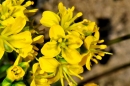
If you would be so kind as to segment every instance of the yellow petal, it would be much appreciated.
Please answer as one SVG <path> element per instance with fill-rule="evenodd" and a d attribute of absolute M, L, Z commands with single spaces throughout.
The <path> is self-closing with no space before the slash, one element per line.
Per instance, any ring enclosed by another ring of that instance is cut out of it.
<path fill-rule="evenodd" d="M 93 22 L 89 21 L 87 28 L 88 31 L 93 32 L 94 30 L 95 24 L 96 26 L 95 22 Z"/>
<path fill-rule="evenodd" d="M 32 71 L 34 75 L 37 69 L 38 69 L 39 63 L 35 63 L 34 65 L 33 63 Z"/>
<path fill-rule="evenodd" d="M 16 34 L 20 32 L 22 30 L 26 23 L 26 20 L 25 19 L 21 17 L 17 17 L 15 20 L 15 22 L 11 25 L 7 27 L 2 31 L 1 35 L 7 35 L 7 36 L 12 34 Z"/>
<path fill-rule="evenodd" d="M 24 10 L 27 9 L 25 7 L 21 6 L 15 6 L 15 8 L 14 8 L 12 16 L 18 18 L 16 17 L 21 17 L 25 18 Z"/>
<path fill-rule="evenodd" d="M 59 24 L 60 19 L 58 15 L 53 12 L 49 11 L 44 11 L 42 15 L 42 17 L 40 21 L 41 23 L 42 24 L 47 27 L 51 27 L 51 26 Z"/>
<path fill-rule="evenodd" d="M 24 31 L 26 32 L 22 32 L 18 34 L 10 36 L 10 38 L 8 42 L 16 48 L 22 48 L 32 43 L 31 34 L 29 31 Z"/>
<path fill-rule="evenodd" d="M 80 65 L 82 66 L 86 64 L 87 57 L 85 56 L 88 54 L 85 53 L 83 54 L 82 55 L 82 59 L 79 64 Z"/>
<path fill-rule="evenodd" d="M 68 48 L 69 49 L 62 50 L 62 57 L 64 57 L 64 58 L 68 63 L 72 64 L 76 64 L 80 62 L 81 60 L 82 59 L 80 54 L 77 50 Z"/>
<path fill-rule="evenodd" d="M 20 57 L 21 55 L 24 59 L 25 58 L 30 54 L 28 53 L 31 53 L 33 46 L 31 45 L 26 45 L 26 46 L 20 49 L 19 50 Z"/>
<path fill-rule="evenodd" d="M 89 36 L 85 38 L 84 43 L 86 48 L 89 49 L 93 40 L 93 36 Z"/>
<path fill-rule="evenodd" d="M 65 37 L 65 33 L 63 28 L 59 25 L 55 25 L 51 27 L 49 33 L 50 38 L 58 40 L 60 38 Z"/>
<path fill-rule="evenodd" d="M 30 85 L 31 86 L 36 86 L 35 81 L 34 79 L 33 79 Z"/>
<path fill-rule="evenodd" d="M 48 42 L 44 44 L 41 50 L 41 53 L 44 55 L 52 58 L 59 54 L 61 50 L 59 45 L 58 47 L 56 42 Z"/>
<path fill-rule="evenodd" d="M 10 17 L 0 23 L 3 24 L 1 25 L 7 26 L 13 23 L 14 23 L 15 19 L 12 17 Z M 11 22 L 10 23 L 10 21 L 11 21 Z"/>
<path fill-rule="evenodd" d="M 58 7 L 60 14 L 64 14 L 65 11 L 66 13 L 66 7 L 64 7 L 62 2 L 61 1 L 58 5 Z"/>
<path fill-rule="evenodd" d="M 97 41 L 99 40 L 100 34 L 98 30 L 97 30 L 94 35 L 94 40 Z"/>
<path fill-rule="evenodd" d="M 86 68 L 89 70 L 91 70 L 91 66 L 90 68 L 91 65 L 91 62 L 90 61 L 92 57 L 92 54 L 90 53 L 89 52 L 86 56 L 87 60 L 86 61 Z"/>
<path fill-rule="evenodd" d="M 56 72 L 57 66 L 58 68 L 59 62 L 54 58 L 49 58 L 45 56 L 41 57 L 40 56 L 39 61 L 41 69 L 47 72 Z"/>
<path fill-rule="evenodd" d="M 40 35 L 34 38 L 33 39 L 33 43 L 43 43 L 44 41 L 44 36 L 42 35 Z"/>
<path fill-rule="evenodd" d="M 0 60 L 4 54 L 5 49 L 4 48 L 3 42 L 0 38 Z"/>
<path fill-rule="evenodd" d="M 72 65 L 69 65 L 68 68 L 69 69 L 72 71 L 73 71 L 77 74 L 83 73 L 83 67 L 76 64 Z"/>
<path fill-rule="evenodd" d="M 68 42 L 67 43 L 69 48 L 75 49 L 81 47 L 81 46 L 83 43 L 83 42 L 78 36 L 70 35 L 69 35 L 67 39 L 68 39 Z"/>

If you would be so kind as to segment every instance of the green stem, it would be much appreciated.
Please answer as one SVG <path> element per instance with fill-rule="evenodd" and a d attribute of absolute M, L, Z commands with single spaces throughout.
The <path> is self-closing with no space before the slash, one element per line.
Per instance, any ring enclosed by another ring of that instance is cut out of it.
<path fill-rule="evenodd" d="M 111 45 L 125 40 L 130 39 L 130 34 L 128 34 L 126 35 L 112 40 L 107 41 L 106 43 L 107 45 Z"/>

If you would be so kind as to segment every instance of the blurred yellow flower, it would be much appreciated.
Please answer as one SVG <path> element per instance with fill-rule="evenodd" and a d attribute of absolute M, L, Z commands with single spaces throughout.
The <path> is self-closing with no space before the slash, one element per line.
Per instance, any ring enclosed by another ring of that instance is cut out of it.
<path fill-rule="evenodd" d="M 1 28 L 0 37 L 0 50 L 3 52 L 0 52 L 0 58 L 3 56 L 4 52 L 4 51 L 11 52 L 14 50 L 18 53 L 20 52 L 16 51 L 18 50 L 16 49 L 23 48 L 26 46 L 31 44 L 32 42 L 31 33 L 29 31 L 19 32 L 22 30 L 26 23 L 26 20 L 24 18 L 20 17 L 19 17 L 17 18 L 16 18 L 14 23 L 10 25 L 9 24 L 6 28 L 2 29 Z"/>
<path fill-rule="evenodd" d="M 6 0 L 1 4 L 0 5 L 0 9 L 1 7 L 0 12 L 0 23 L 5 26 L 9 25 L 9 24 L 13 23 L 14 19 L 17 17 L 22 17 L 26 19 L 27 21 L 28 19 L 26 15 L 25 14 L 25 10 L 27 15 L 27 13 L 33 13 L 37 11 L 36 9 L 32 10 L 28 10 L 25 8 L 33 4 L 33 2 L 32 1 L 28 1 L 23 5 L 21 4 L 25 1 L 23 0 L 18 0 L 20 1 L 14 0 Z"/>

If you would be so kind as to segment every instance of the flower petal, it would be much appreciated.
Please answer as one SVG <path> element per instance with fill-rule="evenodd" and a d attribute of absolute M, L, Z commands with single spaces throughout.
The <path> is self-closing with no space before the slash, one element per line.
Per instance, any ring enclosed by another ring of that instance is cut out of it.
<path fill-rule="evenodd" d="M 12 25 L 8 26 L 2 31 L 1 35 L 7 35 L 16 34 L 20 32 L 23 28 L 25 26 L 26 22 L 25 18 L 19 17 L 17 17 Z"/>
<path fill-rule="evenodd" d="M 33 79 L 30 85 L 31 86 L 36 86 L 35 81 L 34 79 Z"/>
<path fill-rule="evenodd" d="M 65 37 L 65 33 L 63 28 L 59 25 L 55 25 L 51 27 L 49 33 L 50 38 L 52 38 L 58 40 L 60 38 Z"/>
<path fill-rule="evenodd" d="M 60 19 L 58 15 L 53 12 L 49 11 L 44 11 L 42 15 L 42 17 L 40 21 L 41 23 L 42 24 L 47 27 L 50 27 L 54 25 L 59 24 Z"/>
<path fill-rule="evenodd" d="M 34 38 L 33 39 L 33 43 L 43 43 L 44 41 L 44 36 L 42 35 L 40 35 Z"/>
<path fill-rule="evenodd" d="M 80 47 L 83 43 L 81 39 L 77 36 L 71 35 L 69 35 L 68 38 L 68 42 L 67 43 L 69 48 L 75 49 Z"/>
<path fill-rule="evenodd" d="M 0 60 L 4 54 L 5 49 L 4 48 L 3 42 L 0 38 Z"/>
<path fill-rule="evenodd" d="M 85 56 L 87 58 L 86 63 L 86 68 L 89 70 L 91 70 L 91 66 L 90 68 L 91 65 L 91 62 L 90 61 L 92 57 L 92 55 L 93 54 L 89 53 Z"/>
<path fill-rule="evenodd" d="M 46 43 L 45 43 L 41 50 L 41 53 L 44 55 L 52 58 L 59 54 L 61 50 L 59 45 L 58 47 L 56 42 L 48 42 Z"/>
<path fill-rule="evenodd" d="M 94 39 L 96 41 L 98 41 L 100 36 L 100 34 L 98 30 L 96 32 L 95 30 Z"/>
<path fill-rule="evenodd" d="M 34 75 L 37 69 L 38 69 L 39 63 L 35 63 L 34 65 L 33 63 L 32 71 Z"/>
<path fill-rule="evenodd" d="M 50 58 L 43 56 L 44 57 L 40 57 L 39 60 L 40 65 L 41 69 L 45 71 L 46 72 L 56 72 L 57 66 L 58 68 L 59 62 L 54 58 Z"/>
<path fill-rule="evenodd" d="M 62 55 L 67 62 L 71 64 L 76 64 L 80 62 L 81 60 L 82 59 L 80 54 L 77 50 L 68 48 L 69 49 L 62 50 Z"/>
<path fill-rule="evenodd" d="M 84 43 L 86 48 L 89 49 L 91 44 L 93 40 L 93 36 L 89 36 L 85 38 Z"/>
<path fill-rule="evenodd" d="M 31 34 L 29 31 L 24 31 L 26 32 L 22 32 L 18 34 L 10 36 L 10 39 L 7 41 L 16 48 L 22 48 L 26 46 L 27 45 L 31 44 L 32 43 Z"/>

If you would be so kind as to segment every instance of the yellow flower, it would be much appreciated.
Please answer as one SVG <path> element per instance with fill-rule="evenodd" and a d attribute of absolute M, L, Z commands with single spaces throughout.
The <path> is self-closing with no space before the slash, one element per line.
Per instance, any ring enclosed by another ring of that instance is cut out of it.
<path fill-rule="evenodd" d="M 74 21 L 76 19 L 81 16 L 82 16 L 82 13 L 81 12 L 77 13 L 73 18 L 73 15 L 74 7 L 66 9 L 65 5 L 64 7 L 63 4 L 60 2 L 58 6 L 59 11 L 59 15 L 61 18 L 61 26 L 65 29 L 67 29 Z"/>
<path fill-rule="evenodd" d="M 107 48 L 107 46 L 102 44 L 101 45 L 97 45 L 97 43 L 101 43 L 105 41 L 103 40 L 99 40 L 99 32 L 98 31 L 94 33 L 96 34 L 93 36 L 89 36 L 85 38 L 84 43 L 85 46 L 87 50 L 87 53 L 84 53 L 83 56 L 82 61 L 79 63 L 83 65 L 86 63 L 86 66 L 89 71 L 91 69 L 90 65 L 91 66 L 90 60 L 95 61 L 93 62 L 98 63 L 97 59 L 100 60 L 102 59 L 102 55 L 103 57 L 104 55 L 109 53 L 102 51 L 103 49 Z"/>
<path fill-rule="evenodd" d="M 31 84 L 30 82 L 30 86 L 50 86 L 50 85 L 47 79 L 46 78 L 42 78 L 43 75 L 44 77 L 44 71 L 42 70 L 41 69 L 39 65 L 39 63 L 35 63 L 34 65 L 33 63 L 32 72 L 33 74 Z"/>
<path fill-rule="evenodd" d="M 59 58 L 57 61 L 55 58 L 52 58 L 44 56 L 39 58 L 39 62 L 41 69 L 47 73 L 51 73 L 48 75 L 44 75 L 42 76 L 47 78 L 49 83 L 54 83 L 60 79 L 62 84 L 62 86 L 64 86 L 63 78 L 65 78 L 68 82 L 70 84 L 72 83 L 76 85 L 77 83 L 73 80 L 71 76 L 75 76 L 81 79 L 83 79 L 82 77 L 77 74 L 79 74 L 83 72 L 83 70 L 82 66 L 80 66 L 77 64 L 70 64 L 66 62 L 63 58 Z"/>
<path fill-rule="evenodd" d="M 22 79 L 25 74 L 24 70 L 19 66 L 14 65 L 10 67 L 7 71 L 7 78 L 12 81 L 12 82 L 16 80 L 17 81 L 21 79 Z"/>
<path fill-rule="evenodd" d="M 83 21 L 76 23 L 72 24 L 68 29 L 70 33 L 74 32 L 78 32 L 76 33 L 80 34 L 81 39 L 84 39 L 86 36 L 93 35 L 91 34 L 98 30 L 98 28 L 95 23 L 96 22 L 92 22 L 86 19 L 83 20 Z"/>
<path fill-rule="evenodd" d="M 16 18 L 14 23 L 12 24 L 7 26 L 6 28 L 2 29 L 1 28 L 0 37 L 0 50 L 3 52 L 0 52 L 0 58 L 3 56 L 4 52 L 4 51 L 11 52 L 14 50 L 18 53 L 17 49 L 21 48 L 25 48 L 24 47 L 31 44 L 32 42 L 31 33 L 29 31 L 19 32 L 22 30 L 26 23 L 26 20 L 24 18 L 20 17 L 19 17 L 17 18 Z"/>
<path fill-rule="evenodd" d="M 58 7 L 59 9 L 59 13 L 57 14 L 51 11 L 45 11 L 43 12 L 41 20 L 40 19 L 41 24 L 45 25 L 43 26 L 52 27 L 54 25 L 60 24 L 61 25 L 63 29 L 67 29 L 74 21 L 75 19 L 83 15 L 82 14 L 80 11 L 76 16 L 73 17 L 73 15 L 74 7 L 66 9 L 66 7 L 64 7 L 62 3 L 59 3 Z"/>
<path fill-rule="evenodd" d="M 18 0 L 20 1 L 14 0 L 6 0 L 1 4 L 0 5 L 0 9 L 1 7 L 0 12 L 0 23 L 5 26 L 6 26 L 10 24 L 14 22 L 12 21 L 11 23 L 10 20 L 13 20 L 17 17 L 22 17 L 26 19 L 27 21 L 28 19 L 25 14 L 25 10 L 27 15 L 27 13 L 33 13 L 34 15 L 34 12 L 38 11 L 35 9 L 31 11 L 32 10 L 28 10 L 25 8 L 33 4 L 31 1 L 27 1 L 24 5 L 21 4 L 25 1 L 23 0 Z"/>
<path fill-rule="evenodd" d="M 54 57 L 61 53 L 62 57 L 68 62 L 74 64 L 80 62 L 81 58 L 80 54 L 76 49 L 80 47 L 82 44 L 82 40 L 78 37 L 72 36 L 74 35 L 69 35 L 65 36 L 65 33 L 62 27 L 58 25 L 54 25 L 56 26 L 52 26 L 50 29 L 49 33 L 50 37 L 52 40 L 49 42 L 45 43 L 41 50 L 42 54 L 49 57 Z M 51 55 L 50 53 L 51 51 Z"/>
<path fill-rule="evenodd" d="M 69 85 L 71 86 L 75 85 L 73 86 L 77 85 L 77 84 L 72 77 L 73 76 L 75 76 L 81 79 L 82 81 L 83 78 L 79 75 L 77 75 L 83 72 L 83 70 L 82 66 L 80 66 L 77 64 L 71 64 L 67 63 L 64 59 L 59 59 L 60 64 L 57 70 L 57 72 L 55 76 L 56 77 L 54 77 L 50 79 L 49 80 L 49 81 L 53 81 L 58 80 L 60 79 L 62 86 L 64 86 L 64 82 L 63 79 L 66 79 Z"/>

